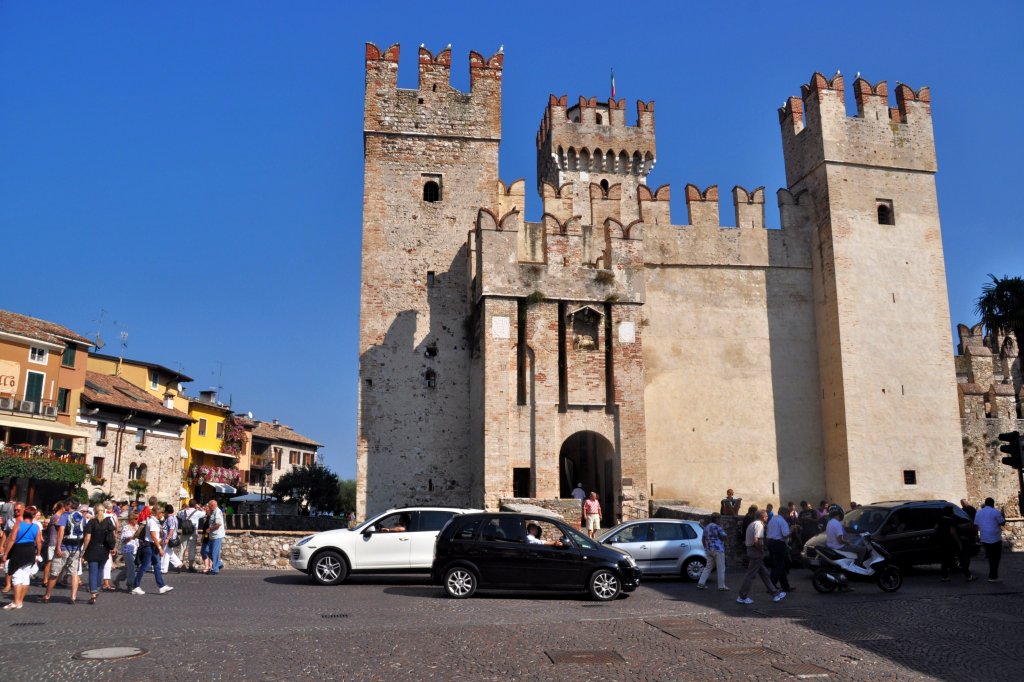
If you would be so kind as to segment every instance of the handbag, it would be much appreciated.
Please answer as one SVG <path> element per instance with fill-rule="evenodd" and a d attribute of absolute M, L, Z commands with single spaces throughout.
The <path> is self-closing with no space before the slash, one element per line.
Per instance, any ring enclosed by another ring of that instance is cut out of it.
<path fill-rule="evenodd" d="M 168 541 L 167 545 L 172 548 L 176 548 L 180 546 L 181 542 L 180 538 L 176 535 L 175 537 Z"/>

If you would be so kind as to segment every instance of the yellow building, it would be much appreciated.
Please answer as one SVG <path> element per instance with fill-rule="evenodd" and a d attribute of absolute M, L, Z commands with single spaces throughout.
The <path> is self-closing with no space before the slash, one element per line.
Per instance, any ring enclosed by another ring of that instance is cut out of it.
<path fill-rule="evenodd" d="M 189 399 L 188 414 L 195 420 L 186 433 L 186 447 L 188 454 L 186 476 L 186 488 L 194 498 L 203 499 L 219 494 L 235 494 L 240 483 L 240 473 L 237 467 L 241 452 L 233 454 L 224 452 L 225 432 L 229 427 L 232 414 L 230 407 L 217 402 L 215 390 L 200 391 L 199 398 Z"/>

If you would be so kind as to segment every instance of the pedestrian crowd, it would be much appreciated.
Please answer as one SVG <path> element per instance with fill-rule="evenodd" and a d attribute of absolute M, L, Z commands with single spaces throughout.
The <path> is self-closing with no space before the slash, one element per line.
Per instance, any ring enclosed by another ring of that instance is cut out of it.
<path fill-rule="evenodd" d="M 826 533 L 826 544 L 833 549 L 856 552 L 858 562 L 864 561 L 867 546 L 847 538 L 843 523 L 844 513 L 841 506 L 822 499 L 816 508 L 804 499 L 798 505 L 790 501 L 783 510 L 775 511 L 773 504 L 767 504 L 765 510 L 752 503 L 740 520 L 737 540 L 744 546 L 746 572 L 739 590 L 738 603 L 751 604 L 750 590 L 755 580 L 760 580 L 775 602 L 782 601 L 793 589 L 788 578 L 789 567 L 799 562 L 799 555 L 805 543 L 819 533 Z M 719 512 L 711 514 L 704 526 L 703 543 L 708 560 L 697 584 L 698 589 L 707 589 L 706 583 L 712 572 L 717 572 L 718 590 L 730 590 L 725 584 L 725 549 L 728 536 L 720 523 L 723 516 L 740 516 L 742 498 L 737 497 L 730 488 L 721 502 Z M 988 582 L 999 582 L 998 569 L 1002 552 L 1002 528 L 1006 522 L 1003 512 L 996 509 L 993 498 L 988 497 L 979 511 L 965 499 L 960 500 L 961 507 L 973 524 L 971 532 L 976 534 L 989 564 Z M 943 509 L 936 528 L 942 560 L 940 578 L 948 583 L 952 571 L 959 570 L 968 582 L 976 580 L 970 569 L 970 554 L 959 530 L 966 522 L 957 516 L 953 506 L 949 505 Z M 851 500 L 850 511 L 861 506 Z"/>
<path fill-rule="evenodd" d="M 69 588 L 67 603 L 76 605 L 83 580 L 89 593 L 88 604 L 95 604 L 101 592 L 123 592 L 144 596 L 143 581 L 146 573 L 152 571 L 159 595 L 175 589 L 164 580 L 171 570 L 217 575 L 222 567 L 221 548 L 226 532 L 225 516 L 215 499 L 203 504 L 193 499 L 176 513 L 172 505 L 160 503 L 152 496 L 147 504 L 107 501 L 90 506 L 71 499 L 54 504 L 48 517 L 35 507 L 13 500 L 0 506 L 0 561 L 6 578 L 2 593 L 11 595 L 11 601 L 3 606 L 4 610 L 22 609 L 30 587 L 35 584 L 44 590 L 37 600 L 43 604 L 50 603 L 58 583 Z"/>

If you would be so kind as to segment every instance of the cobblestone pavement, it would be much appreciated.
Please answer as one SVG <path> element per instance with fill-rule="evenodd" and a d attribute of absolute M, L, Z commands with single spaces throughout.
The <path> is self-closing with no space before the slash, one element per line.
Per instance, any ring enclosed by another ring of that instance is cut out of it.
<path fill-rule="evenodd" d="M 34 587 L 23 610 L 0 612 L 0 676 L 7 680 L 54 679 L 101 680 L 282 680 L 305 679 L 374 680 L 752 680 L 798 679 L 785 669 L 794 664 L 812 664 L 831 679 L 854 680 L 940 679 L 1020 680 L 1024 654 L 1018 643 L 1024 628 L 1024 554 L 1004 557 L 1004 583 L 940 583 L 936 569 L 910 573 L 901 592 L 889 596 L 866 582 L 850 594 L 819 595 L 812 590 L 806 570 L 791 574 L 798 590 L 778 605 L 758 591 L 751 607 L 735 604 L 736 592 L 698 591 L 692 583 L 649 579 L 636 593 L 610 604 L 593 603 L 581 595 L 533 593 L 489 593 L 464 601 L 451 600 L 422 576 L 363 576 L 337 588 L 316 587 L 296 572 L 225 570 L 220 576 L 171 575 L 168 582 L 177 588 L 167 595 L 101 594 L 98 605 L 68 605 L 68 590 L 58 590 L 51 605 L 35 603 L 40 590 Z M 81 649 L 132 645 L 148 651 L 139 658 L 100 662 L 72 658 Z M 602 661 L 584 661 L 575 656 L 602 653 Z M 741 576 L 730 571 L 728 583 L 737 588 Z M 147 576 L 143 587 L 153 591 L 153 579 Z"/>

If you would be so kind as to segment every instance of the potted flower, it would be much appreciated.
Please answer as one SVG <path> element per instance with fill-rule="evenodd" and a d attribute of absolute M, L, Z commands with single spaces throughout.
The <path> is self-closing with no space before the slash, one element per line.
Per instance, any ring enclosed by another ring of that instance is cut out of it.
<path fill-rule="evenodd" d="M 106 482 L 106 478 L 98 476 L 90 476 L 90 480 L 91 484 L 97 486 L 103 486 Z"/>

